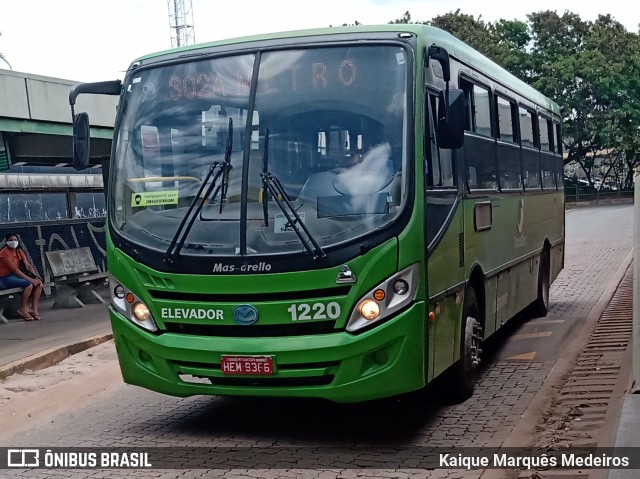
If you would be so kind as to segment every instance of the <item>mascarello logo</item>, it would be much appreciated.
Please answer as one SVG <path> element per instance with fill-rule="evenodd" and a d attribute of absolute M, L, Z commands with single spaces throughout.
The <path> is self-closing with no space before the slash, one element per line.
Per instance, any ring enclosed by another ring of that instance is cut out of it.
<path fill-rule="evenodd" d="M 257 322 L 258 318 L 258 312 L 256 308 L 250 305 L 241 305 L 234 308 L 232 315 L 234 322 L 240 325 L 251 325 Z"/>

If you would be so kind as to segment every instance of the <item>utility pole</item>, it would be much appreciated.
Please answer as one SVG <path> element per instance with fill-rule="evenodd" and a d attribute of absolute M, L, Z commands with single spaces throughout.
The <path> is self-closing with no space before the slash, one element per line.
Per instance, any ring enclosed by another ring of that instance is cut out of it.
<path fill-rule="evenodd" d="M 171 32 L 171 48 L 194 44 L 195 38 L 193 17 L 192 0 L 168 0 L 169 19 Z"/>

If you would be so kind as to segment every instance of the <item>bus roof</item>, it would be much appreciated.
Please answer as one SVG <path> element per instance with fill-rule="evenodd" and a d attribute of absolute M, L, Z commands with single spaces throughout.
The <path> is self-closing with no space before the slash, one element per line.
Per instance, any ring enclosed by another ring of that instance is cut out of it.
<path fill-rule="evenodd" d="M 435 43 L 446 48 L 450 55 L 460 61 L 475 68 L 490 78 L 500 83 L 526 98 L 558 115 L 560 111 L 559 105 L 484 55 L 449 33 L 439 28 L 422 24 L 386 24 L 384 25 L 365 25 L 330 27 L 269 33 L 233 38 L 198 44 L 185 46 L 153 53 L 138 57 L 133 63 L 183 52 L 195 53 L 199 50 L 211 48 L 274 40 L 347 34 L 370 34 L 395 32 L 400 33 L 413 33 L 419 40 L 419 45 L 424 46 Z"/>

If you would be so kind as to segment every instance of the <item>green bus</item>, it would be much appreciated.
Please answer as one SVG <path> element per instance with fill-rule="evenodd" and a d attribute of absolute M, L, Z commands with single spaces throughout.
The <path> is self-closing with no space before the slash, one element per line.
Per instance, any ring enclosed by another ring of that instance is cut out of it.
<path fill-rule="evenodd" d="M 130 65 L 124 80 L 79 84 L 69 94 L 74 127 L 74 165 L 86 168 L 90 155 L 88 115 L 74 112 L 76 97 L 83 93 L 120 95 L 107 184 L 107 244 L 111 294 L 110 315 L 123 381 L 173 396 L 218 395 L 314 397 L 340 402 L 356 402 L 416 391 L 447 370 L 451 394 L 462 401 L 472 394 L 480 365 L 482 342 L 520 311 L 546 315 L 550 286 L 564 263 L 564 205 L 559 106 L 446 32 L 422 24 L 327 28 L 257 36 L 183 47 L 138 58 Z"/>

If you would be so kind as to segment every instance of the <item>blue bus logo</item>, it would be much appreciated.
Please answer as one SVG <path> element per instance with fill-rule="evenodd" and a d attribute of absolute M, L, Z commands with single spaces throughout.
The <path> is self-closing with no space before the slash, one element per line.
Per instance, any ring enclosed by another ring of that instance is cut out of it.
<path fill-rule="evenodd" d="M 257 322 L 258 318 L 258 312 L 256 308 L 250 305 L 240 305 L 233 309 L 232 317 L 234 322 L 240 325 L 251 325 Z"/>

